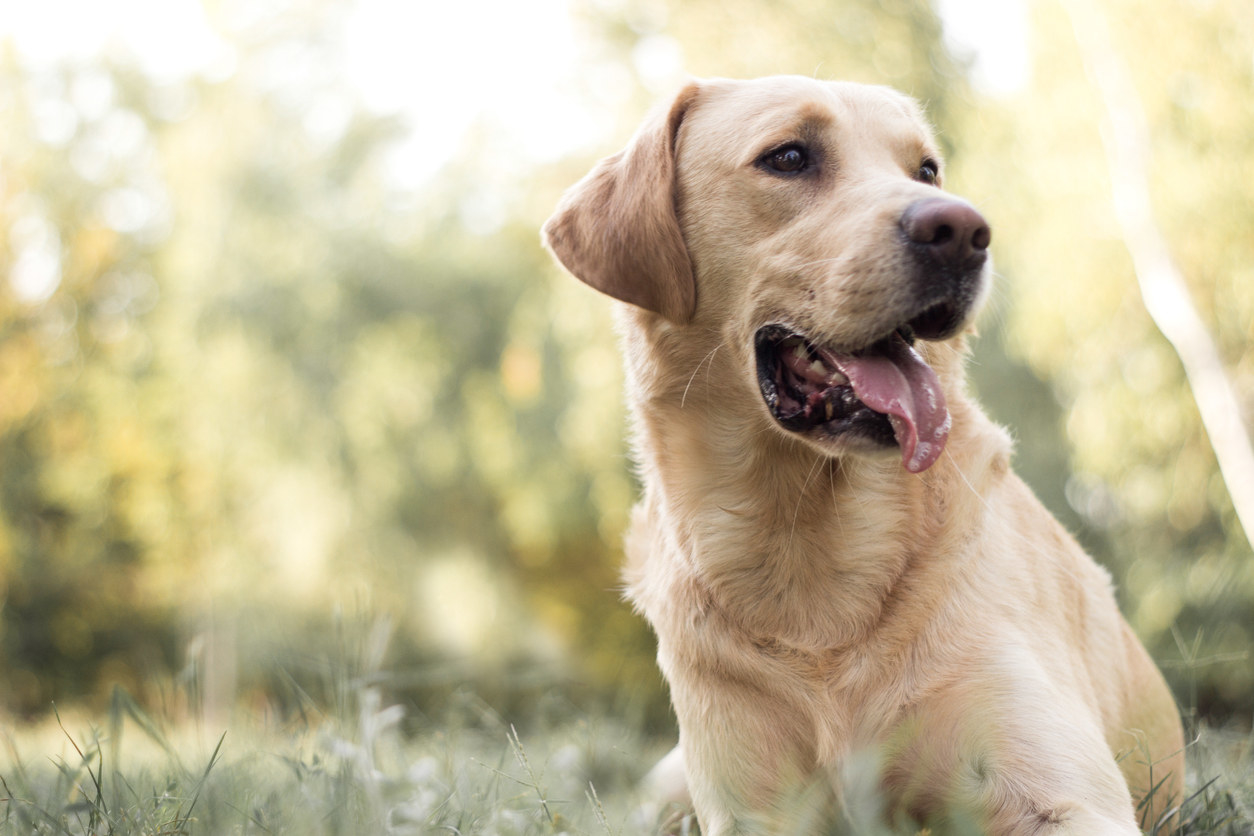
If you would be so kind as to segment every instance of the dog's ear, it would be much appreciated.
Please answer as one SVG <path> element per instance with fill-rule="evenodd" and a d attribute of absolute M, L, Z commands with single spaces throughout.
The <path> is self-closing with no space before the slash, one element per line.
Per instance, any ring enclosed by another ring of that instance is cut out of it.
<path fill-rule="evenodd" d="M 669 107 L 651 114 L 624 150 L 599 162 L 590 173 L 568 190 L 543 229 L 544 242 L 556 258 L 575 277 L 610 296 L 657 313 L 677 323 L 690 321 L 696 306 L 696 288 L 692 267 L 676 215 L 674 186 L 676 139 L 684 116 L 696 98 L 700 86 L 694 81 L 681 90 Z"/>

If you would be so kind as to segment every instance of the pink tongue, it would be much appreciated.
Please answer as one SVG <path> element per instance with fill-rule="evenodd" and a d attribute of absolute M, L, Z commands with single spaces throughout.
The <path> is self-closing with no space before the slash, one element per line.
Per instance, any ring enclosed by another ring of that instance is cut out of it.
<path fill-rule="evenodd" d="M 884 354 L 862 356 L 830 355 L 824 358 L 847 376 L 859 400 L 872 410 L 887 415 L 902 453 L 903 467 L 914 473 L 922 472 L 934 464 L 943 451 L 950 429 L 950 418 L 938 378 L 935 373 L 902 337 L 894 334 Z"/>

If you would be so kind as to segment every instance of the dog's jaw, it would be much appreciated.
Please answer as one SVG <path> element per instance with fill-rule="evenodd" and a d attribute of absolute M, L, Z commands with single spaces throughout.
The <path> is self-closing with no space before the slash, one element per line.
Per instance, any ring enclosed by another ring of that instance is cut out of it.
<path fill-rule="evenodd" d="M 754 339 L 758 382 L 763 401 L 773 420 L 782 428 L 824 446 L 845 447 L 855 444 L 887 448 L 895 445 L 901 449 L 903 467 L 915 474 L 930 468 L 942 454 L 952 423 L 939 377 L 913 347 L 914 332 L 910 326 L 903 326 L 887 337 L 857 351 L 846 352 L 810 343 L 804 335 L 784 326 L 772 324 L 758 330 Z"/>

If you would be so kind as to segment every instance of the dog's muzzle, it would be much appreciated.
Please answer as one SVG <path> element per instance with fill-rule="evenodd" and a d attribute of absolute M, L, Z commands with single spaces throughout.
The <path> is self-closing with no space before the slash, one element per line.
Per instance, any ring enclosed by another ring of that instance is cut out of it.
<path fill-rule="evenodd" d="M 769 411 L 780 426 L 793 432 L 831 438 L 847 435 L 878 446 L 899 446 L 903 464 L 910 472 L 922 472 L 932 466 L 943 452 L 952 422 L 938 376 L 914 348 L 915 339 L 944 340 L 964 328 L 982 294 L 990 231 L 979 212 L 963 201 L 943 196 L 920 200 L 908 206 L 901 216 L 902 245 L 911 253 L 915 271 L 909 280 L 917 289 L 915 309 L 888 335 L 858 350 L 841 350 L 810 340 L 807 335 L 780 323 L 759 328 L 754 339 L 760 391 Z"/>

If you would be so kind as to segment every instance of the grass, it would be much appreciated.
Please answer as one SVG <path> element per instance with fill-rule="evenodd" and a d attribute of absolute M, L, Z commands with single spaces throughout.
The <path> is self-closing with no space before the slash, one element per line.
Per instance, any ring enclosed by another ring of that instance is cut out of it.
<path fill-rule="evenodd" d="M 473 696 L 463 694 L 449 724 L 415 736 L 402 732 L 400 709 L 384 704 L 377 689 L 362 689 L 358 715 L 351 725 L 332 720 L 281 730 L 254 729 L 203 741 L 193 730 L 167 734 L 123 694 L 115 699 L 104 729 L 90 725 L 73 734 L 64 720 L 30 734 L 41 752 L 28 757 L 26 736 L 8 738 L 7 762 L 0 766 L 0 833 L 81 835 L 276 834 L 367 836 L 371 834 L 623 834 L 648 830 L 632 820 L 631 788 L 649 763 L 661 755 L 621 726 L 582 715 L 556 698 L 523 734 Z"/>
<path fill-rule="evenodd" d="M 1179 833 L 1183 836 L 1206 836 L 1211 833 L 1220 836 L 1251 836 L 1254 832 L 1254 732 L 1241 735 L 1202 728 L 1196 732 L 1188 754 L 1190 771 L 1189 794 L 1181 805 Z"/>
<path fill-rule="evenodd" d="M 366 690 L 355 729 L 336 724 L 281 732 L 258 730 L 247 736 L 223 735 L 215 743 L 171 740 L 131 702 L 115 699 L 107 734 L 92 726 L 75 737 L 60 724 L 64 754 L 25 760 L 11 738 L 9 762 L 0 773 L 0 834 L 27 834 L 171 836 L 178 834 L 346 834 L 492 834 L 496 836 L 550 836 L 583 834 L 611 836 L 657 832 L 654 823 L 638 819 L 632 787 L 659 752 L 632 731 L 609 721 L 577 715 L 555 722 L 541 722 L 525 735 L 468 695 L 450 726 L 411 739 L 399 731 L 400 712 Z M 1194 759 L 1208 777 L 1181 806 L 1182 835 L 1246 836 L 1254 832 L 1254 774 L 1249 743 L 1209 732 L 1197 745 Z M 122 735 L 139 737 L 138 746 L 123 745 Z"/>
<path fill-rule="evenodd" d="M 298 834 L 302 836 L 357 836 L 427 834 L 506 836 L 632 836 L 659 832 L 656 820 L 642 817 L 633 787 L 669 745 L 605 714 L 579 710 L 558 696 L 545 697 L 530 707 L 524 725 L 517 727 L 468 691 L 455 694 L 438 724 L 405 717 L 401 707 L 390 705 L 379 684 L 387 678 L 359 667 L 335 686 L 345 698 L 331 715 L 284 724 L 239 721 L 228 731 L 165 726 L 118 690 L 100 727 L 90 717 L 57 715 L 53 723 L 5 736 L 7 752 L 0 749 L 0 835 L 43 836 L 217 836 L 221 834 Z M 1254 737 L 1202 730 L 1191 747 L 1191 794 L 1180 806 L 1181 836 L 1251 836 L 1254 832 Z M 915 834 L 914 828 L 889 831 L 866 825 L 841 831 L 866 836 Z M 690 818 L 677 824 L 680 832 L 696 833 Z"/>

